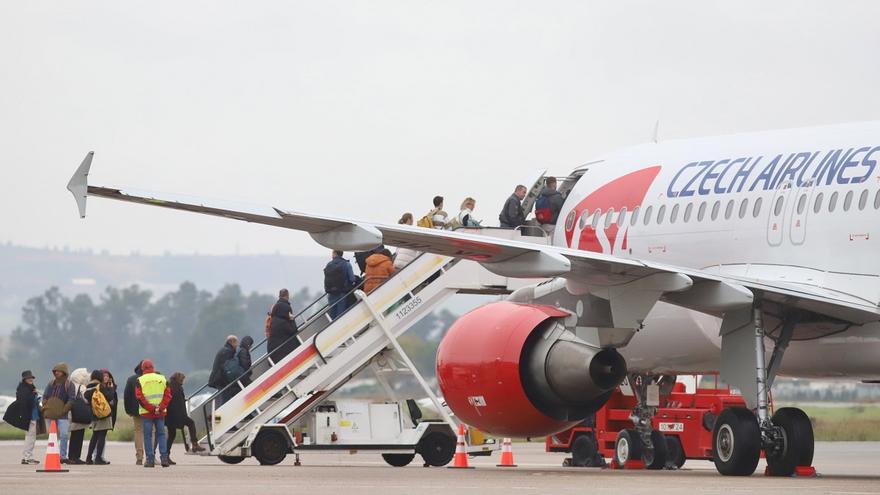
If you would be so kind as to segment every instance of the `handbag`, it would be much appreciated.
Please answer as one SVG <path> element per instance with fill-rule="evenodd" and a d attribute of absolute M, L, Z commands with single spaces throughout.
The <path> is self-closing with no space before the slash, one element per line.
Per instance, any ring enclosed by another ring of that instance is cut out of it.
<path fill-rule="evenodd" d="M 94 419 L 91 404 L 85 400 L 80 390 L 78 390 L 76 397 L 73 402 L 73 405 L 71 411 L 71 420 L 73 423 L 84 424 L 90 424 Z"/>

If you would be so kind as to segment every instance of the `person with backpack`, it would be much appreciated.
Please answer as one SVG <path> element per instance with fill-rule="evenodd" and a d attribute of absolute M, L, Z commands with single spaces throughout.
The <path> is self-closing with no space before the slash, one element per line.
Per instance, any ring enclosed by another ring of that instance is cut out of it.
<path fill-rule="evenodd" d="M 332 253 L 331 261 L 324 267 L 324 289 L 328 297 L 329 308 L 328 312 L 331 319 L 335 319 L 347 310 L 347 304 L 346 297 L 347 293 L 353 289 L 355 285 L 355 279 L 351 265 L 349 261 L 343 258 L 344 253 L 335 249 Z"/>
<path fill-rule="evenodd" d="M 27 432 L 22 453 L 21 465 L 36 465 L 40 462 L 32 457 L 37 435 L 45 432 L 45 425 L 42 420 L 39 407 L 40 398 L 39 393 L 34 384 L 35 378 L 30 369 L 21 373 L 22 378 L 17 387 L 15 401 L 9 405 L 3 417 L 3 421 Z"/>
<path fill-rule="evenodd" d="M 236 361 L 236 348 L 238 344 L 238 338 L 234 335 L 228 335 L 223 347 L 216 353 L 211 372 L 209 376 L 208 385 L 213 388 L 220 391 L 235 379 L 230 380 L 228 376 L 236 371 L 227 363 L 232 361 Z M 236 391 L 231 387 L 221 395 L 219 402 L 214 405 L 218 407 L 230 398 L 235 395 Z"/>
<path fill-rule="evenodd" d="M 138 379 L 135 392 L 139 403 L 139 414 L 143 418 L 144 442 L 146 459 L 144 463 L 145 468 L 155 468 L 155 452 L 157 445 L 160 453 L 160 459 L 162 467 L 169 467 L 167 443 L 164 421 L 171 398 L 171 390 L 168 386 L 164 376 L 155 371 L 153 363 L 150 359 L 143 359 L 142 364 L 143 373 Z M 153 434 L 155 430 L 155 444 L 153 440 Z"/>
<path fill-rule="evenodd" d="M 73 465 L 80 465 L 86 463 L 81 458 L 82 449 L 84 441 L 85 433 L 94 419 L 90 403 L 85 399 L 84 394 L 87 386 L 90 380 L 90 372 L 85 368 L 78 368 L 71 373 L 70 378 L 71 383 L 75 386 L 75 393 L 73 403 L 71 410 L 70 434 L 67 463 Z"/>
<path fill-rule="evenodd" d="M 448 218 L 448 214 L 443 210 L 444 198 L 438 195 L 433 198 L 433 202 L 434 208 L 431 210 L 417 222 L 418 226 L 427 228 L 442 229 L 444 228 Z"/>
<path fill-rule="evenodd" d="M 251 382 L 252 371 L 249 371 L 252 365 L 252 358 L 250 352 L 251 348 L 253 345 L 253 338 L 249 336 L 245 336 L 240 342 L 236 358 L 238 362 L 239 366 L 243 373 L 239 378 L 243 386 L 247 387 Z"/>
<path fill-rule="evenodd" d="M 112 409 L 112 404 L 116 402 L 116 393 L 105 383 L 103 371 L 95 369 L 91 374 L 90 381 L 86 387 L 84 395 L 85 400 L 90 404 L 94 418 L 91 427 L 93 432 L 88 447 L 86 459 L 86 464 L 104 465 L 111 464 L 104 459 L 104 454 L 107 432 L 113 428 Z"/>
<path fill-rule="evenodd" d="M 552 235 L 554 229 L 565 200 L 562 195 L 557 189 L 557 181 L 555 177 L 548 177 L 545 182 L 545 186 L 538 198 L 535 204 L 535 215 L 536 219 L 543 229 L 548 235 Z"/>
<path fill-rule="evenodd" d="M 168 406 L 167 414 L 165 418 L 165 424 L 167 431 L 167 442 L 168 462 L 172 465 L 176 464 L 170 457 L 172 446 L 175 440 L 178 429 L 188 428 L 190 439 L 192 452 L 201 452 L 206 449 L 199 445 L 196 432 L 194 420 L 188 416 L 186 408 L 184 388 L 185 375 L 181 372 L 175 372 L 170 377 L 168 381 L 168 386 L 171 391 L 171 399 Z M 242 347 L 247 339 L 251 338 L 246 336 L 242 341 Z"/>
<path fill-rule="evenodd" d="M 502 228 L 514 229 L 525 224 L 526 211 L 524 212 L 521 204 L 525 197 L 527 190 L 524 185 L 517 185 L 513 194 L 507 199 L 499 216 L 499 221 Z"/>
<path fill-rule="evenodd" d="M 289 300 L 289 292 L 286 288 L 279 291 L 279 298 L 273 307 L 271 319 L 269 336 L 267 342 L 267 352 L 274 363 L 277 363 L 300 346 L 299 340 L 296 336 L 298 332 L 294 319 L 294 315 L 292 307 Z"/>
<path fill-rule="evenodd" d="M 470 228 L 476 228 L 481 227 L 481 223 L 473 216 L 473 212 L 476 203 L 474 198 L 468 197 L 462 202 L 459 214 L 451 221 L 447 225 L 451 230 L 459 227 Z"/>
<path fill-rule="evenodd" d="M 69 369 L 66 363 L 62 362 L 55 365 L 52 369 L 53 379 L 44 390 L 41 410 L 46 420 L 56 420 L 59 443 L 59 450 L 62 463 L 66 463 L 68 456 L 69 430 L 70 423 L 69 416 L 76 393 L 76 387 L 69 380 Z"/>

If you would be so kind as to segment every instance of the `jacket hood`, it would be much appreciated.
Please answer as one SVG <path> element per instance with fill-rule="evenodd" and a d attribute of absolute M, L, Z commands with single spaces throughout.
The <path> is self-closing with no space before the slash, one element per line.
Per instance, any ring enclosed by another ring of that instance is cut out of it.
<path fill-rule="evenodd" d="M 250 349 L 253 343 L 253 338 L 249 336 L 245 336 L 241 341 L 240 343 L 240 347 L 242 347 L 246 349 Z"/>
<path fill-rule="evenodd" d="M 63 362 L 57 364 L 52 368 L 52 372 L 59 371 L 63 372 L 64 374 L 69 376 L 69 368 L 67 364 Z"/>
<path fill-rule="evenodd" d="M 139 375 L 142 374 L 142 362 L 139 362 L 134 369 L 134 373 Z"/>
<path fill-rule="evenodd" d="M 381 253 L 375 253 L 367 258 L 366 262 L 367 266 L 374 267 L 378 266 L 384 262 L 390 262 L 390 258 L 385 255 Z"/>
<path fill-rule="evenodd" d="M 85 368 L 78 368 L 73 371 L 70 376 L 70 381 L 78 386 L 84 386 L 88 384 L 90 380 L 90 375 L 89 371 Z"/>

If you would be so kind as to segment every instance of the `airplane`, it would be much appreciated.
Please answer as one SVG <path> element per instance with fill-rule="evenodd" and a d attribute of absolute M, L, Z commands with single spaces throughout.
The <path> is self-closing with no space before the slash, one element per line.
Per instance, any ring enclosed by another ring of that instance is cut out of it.
<path fill-rule="evenodd" d="M 193 212 L 307 232 L 322 246 L 347 251 L 368 250 L 381 243 L 476 261 L 494 274 L 543 280 L 515 291 L 505 300 L 486 304 L 458 318 L 441 342 L 437 357 L 437 376 L 447 404 L 462 421 L 490 433 L 513 437 L 545 436 L 571 427 L 598 410 L 626 378 L 639 401 L 633 412 L 635 428 L 628 441 L 638 443 L 647 467 L 662 467 L 666 446 L 651 425 L 650 387 L 670 386 L 676 374 L 720 372 L 722 380 L 741 391 L 747 407 L 723 409 L 712 425 L 715 468 L 723 475 L 753 475 L 763 451 L 771 474 L 786 476 L 813 462 L 814 438 L 809 418 L 798 408 L 780 408 L 771 415 L 769 391 L 776 376 L 841 378 L 865 381 L 880 381 L 880 262 L 872 245 L 880 234 L 872 231 L 880 218 L 880 123 L 875 121 L 650 143 L 613 152 L 574 169 L 559 185 L 566 198 L 548 245 L 532 242 L 524 234 L 510 240 L 480 234 L 479 229 L 441 230 L 349 220 L 266 207 L 239 208 L 87 184 L 94 152 L 88 154 L 68 184 L 83 218 L 88 195 Z M 522 204 L 528 212 L 545 182 L 539 178 Z"/>

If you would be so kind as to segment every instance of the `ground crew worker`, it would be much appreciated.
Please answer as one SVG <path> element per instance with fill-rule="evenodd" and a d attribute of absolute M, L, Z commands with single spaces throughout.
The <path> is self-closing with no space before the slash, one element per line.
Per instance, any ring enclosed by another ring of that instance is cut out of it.
<path fill-rule="evenodd" d="M 153 363 L 150 359 L 144 359 L 141 365 L 143 373 L 138 379 L 135 392 L 139 403 L 139 413 L 143 420 L 143 434 L 146 459 L 144 463 L 145 468 L 155 468 L 155 450 L 158 445 L 162 467 L 169 467 L 169 459 L 164 421 L 171 398 L 171 391 L 166 382 L 166 378 L 155 371 Z M 156 442 L 152 442 L 155 430 Z"/>

